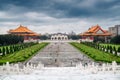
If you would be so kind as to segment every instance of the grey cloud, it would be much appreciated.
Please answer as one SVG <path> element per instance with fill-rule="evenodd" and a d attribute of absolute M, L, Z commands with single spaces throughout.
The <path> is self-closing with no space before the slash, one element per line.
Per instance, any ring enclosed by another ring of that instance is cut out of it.
<path fill-rule="evenodd" d="M 20 14 L 31 11 L 41 12 L 50 16 L 58 18 L 71 17 L 69 18 L 74 17 L 97 17 L 97 15 L 105 17 L 111 15 L 109 14 L 108 13 L 116 14 L 114 13 L 119 13 L 120 11 L 114 12 L 111 8 L 117 5 L 119 6 L 120 5 L 120 1 L 118 0 L 108 0 L 110 1 L 106 0 L 29 0 L 29 3 L 28 0 L 11 0 L 7 1 L 5 0 L 1 0 L 4 2 L 2 3 L 1 3 L 3 8 L 5 9 L 3 10 L 8 10 L 9 12 L 14 13 Z"/>
<path fill-rule="evenodd" d="M 77 32 L 81 31 L 83 26 L 86 30 L 90 25 L 99 24 L 102 26 L 107 27 L 114 24 L 114 25 L 119 23 L 120 21 L 120 0 L 0 0 L 0 12 L 4 12 L 7 14 L 0 18 L 0 26 L 6 26 L 4 27 L 14 26 L 18 24 L 29 25 L 39 27 L 43 27 L 39 29 L 44 29 L 48 27 L 52 28 L 56 28 L 54 30 L 58 29 L 57 24 L 60 28 L 60 24 L 65 25 L 65 26 L 64 27 L 66 31 L 69 30 L 74 27 L 77 26 L 78 29 L 76 29 Z M 37 14 L 26 14 L 32 12 Z M 71 24 L 72 26 L 72 27 L 70 26 Z M 70 24 L 68 25 L 65 24 Z M 65 27 L 68 26 L 70 27 Z M 84 23 L 85 21 L 85 25 Z M 42 14 L 44 15 L 41 15 Z M 15 23 L 17 24 L 14 24 Z"/>

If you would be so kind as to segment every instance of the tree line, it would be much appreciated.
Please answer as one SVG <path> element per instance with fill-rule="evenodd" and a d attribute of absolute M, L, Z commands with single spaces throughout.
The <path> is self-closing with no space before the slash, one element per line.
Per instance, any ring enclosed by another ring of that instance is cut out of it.
<path fill-rule="evenodd" d="M 116 36 L 111 39 L 111 43 L 116 44 L 120 44 L 120 35 L 118 35 Z"/>
<path fill-rule="evenodd" d="M 7 34 L 5 35 L 0 35 L 0 46 L 11 45 L 12 44 L 23 43 L 24 39 L 22 36 L 13 35 Z"/>
<path fill-rule="evenodd" d="M 106 36 L 107 42 L 105 42 L 105 38 L 104 37 L 100 37 L 96 36 L 94 37 L 94 41 L 92 41 L 96 43 L 97 42 L 106 43 L 119 44 L 120 44 L 120 35 L 116 35 L 118 36 L 110 37 L 111 36 L 107 37 Z"/>

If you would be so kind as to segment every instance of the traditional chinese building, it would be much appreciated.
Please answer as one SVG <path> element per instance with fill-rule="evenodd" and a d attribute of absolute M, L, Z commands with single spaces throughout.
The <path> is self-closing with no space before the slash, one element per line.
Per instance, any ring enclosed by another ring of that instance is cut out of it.
<path fill-rule="evenodd" d="M 15 35 L 22 36 L 24 37 L 24 41 L 34 41 L 38 40 L 38 36 L 40 36 L 38 34 L 28 29 L 27 27 L 20 25 L 18 28 L 9 30 L 8 33 L 11 34 Z"/>
<path fill-rule="evenodd" d="M 111 32 L 110 34 L 107 30 L 104 30 L 98 25 L 94 26 L 93 26 L 90 28 L 85 32 L 80 34 L 82 37 L 82 41 L 86 41 L 93 42 L 95 36 L 96 37 L 100 37 L 105 39 L 105 41 L 107 41 L 107 37 L 111 36 Z"/>

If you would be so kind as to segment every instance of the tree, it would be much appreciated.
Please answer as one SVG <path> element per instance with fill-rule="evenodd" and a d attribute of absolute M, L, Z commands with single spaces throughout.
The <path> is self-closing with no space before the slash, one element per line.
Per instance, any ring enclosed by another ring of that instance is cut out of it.
<path fill-rule="evenodd" d="M 113 53 L 112 46 L 109 47 L 110 53 Z"/>
<path fill-rule="evenodd" d="M 119 46 L 117 51 L 120 53 L 120 48 Z"/>
<path fill-rule="evenodd" d="M 77 40 L 81 38 L 81 36 L 79 35 L 69 35 L 68 38 L 73 40 Z"/>
<path fill-rule="evenodd" d="M 49 37 L 45 35 L 41 35 L 39 38 L 42 40 L 46 40 L 50 38 Z"/>
<path fill-rule="evenodd" d="M 0 54 L 2 54 L 2 51 L 0 47 Z"/>
<path fill-rule="evenodd" d="M 107 45 L 106 52 L 109 52 L 110 47 L 108 46 L 110 45 Z"/>
<path fill-rule="evenodd" d="M 115 55 L 117 56 L 117 51 L 114 45 L 113 50 Z"/>
<path fill-rule="evenodd" d="M 102 50 L 105 52 L 106 47 L 104 45 Z"/>
<path fill-rule="evenodd" d="M 6 55 L 5 47 L 3 47 L 2 50 L 3 56 Z"/>
<path fill-rule="evenodd" d="M 13 47 L 13 45 L 10 45 L 9 49 L 10 53 L 13 53 L 14 52 Z"/>
<path fill-rule="evenodd" d="M 120 44 L 120 35 L 116 35 L 118 36 L 113 37 L 110 42 L 114 44 Z"/>
<path fill-rule="evenodd" d="M 10 52 L 8 47 L 6 47 L 6 54 L 9 54 Z"/>
<path fill-rule="evenodd" d="M 8 34 L 6 35 L 0 35 L 0 46 L 8 45 L 20 43 L 23 43 L 24 39 L 22 36 L 12 35 Z"/>

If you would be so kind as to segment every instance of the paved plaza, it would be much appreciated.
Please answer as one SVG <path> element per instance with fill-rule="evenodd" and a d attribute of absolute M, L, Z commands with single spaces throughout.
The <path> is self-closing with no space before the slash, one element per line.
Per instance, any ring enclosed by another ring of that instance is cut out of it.
<path fill-rule="evenodd" d="M 75 65 L 81 62 L 84 63 L 84 64 L 90 62 L 88 63 L 92 62 L 92 60 L 88 58 L 88 57 L 83 54 L 78 50 L 72 46 L 68 43 L 62 42 L 53 42 L 51 43 L 42 50 L 39 52 L 38 53 L 38 54 L 31 58 L 28 62 L 33 63 L 31 64 L 36 64 L 36 66 L 39 62 L 40 63 L 44 64 L 45 67 L 66 67 L 77 66 Z"/>

